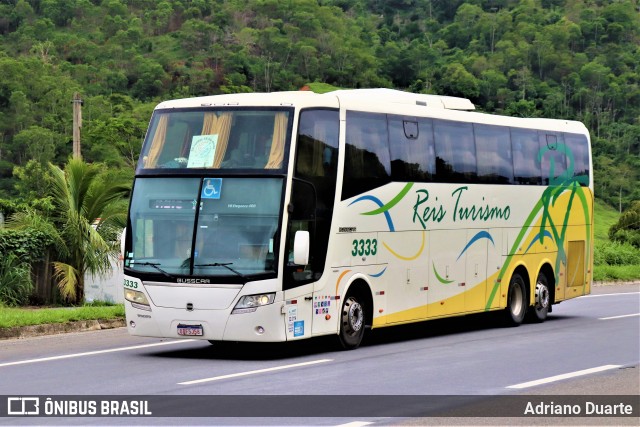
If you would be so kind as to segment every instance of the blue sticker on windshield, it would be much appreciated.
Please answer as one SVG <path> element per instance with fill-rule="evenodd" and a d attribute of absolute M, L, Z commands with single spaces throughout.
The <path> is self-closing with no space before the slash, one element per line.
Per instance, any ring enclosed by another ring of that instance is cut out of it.
<path fill-rule="evenodd" d="M 206 199 L 220 199 L 221 194 L 222 178 L 205 178 L 203 188 L 202 186 L 201 198 Z"/>

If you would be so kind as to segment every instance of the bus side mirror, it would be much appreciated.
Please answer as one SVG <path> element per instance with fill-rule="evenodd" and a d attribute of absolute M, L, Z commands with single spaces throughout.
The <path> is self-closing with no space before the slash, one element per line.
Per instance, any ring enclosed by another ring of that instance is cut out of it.
<path fill-rule="evenodd" d="M 294 241 L 294 256 L 293 263 L 297 265 L 307 265 L 309 261 L 310 236 L 308 231 L 298 230 L 300 231 L 296 231 Z"/>
<path fill-rule="evenodd" d="M 124 228 L 120 236 L 120 254 L 123 259 L 125 255 L 125 248 L 126 232 L 126 228 Z"/>

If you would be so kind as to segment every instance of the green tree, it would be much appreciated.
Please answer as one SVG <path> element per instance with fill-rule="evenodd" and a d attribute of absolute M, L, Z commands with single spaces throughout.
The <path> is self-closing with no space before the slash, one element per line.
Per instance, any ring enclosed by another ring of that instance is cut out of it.
<path fill-rule="evenodd" d="M 141 147 L 141 143 L 145 133 L 147 123 L 122 114 L 118 117 L 113 117 L 106 120 L 95 120 L 88 125 L 85 134 L 88 141 L 88 150 L 87 159 L 106 163 L 110 166 L 129 166 L 132 170 L 137 162 Z"/>
<path fill-rule="evenodd" d="M 53 198 L 55 209 L 49 218 L 32 211 L 14 214 L 10 222 L 10 227 L 30 227 L 46 230 L 52 237 L 58 258 L 53 262 L 54 278 L 62 296 L 70 303 L 83 303 L 85 284 L 84 279 L 86 274 L 99 275 L 105 274 L 110 268 L 110 259 L 117 256 L 119 248 L 118 236 L 126 220 L 126 199 L 131 187 L 105 175 L 105 170 L 98 164 L 88 164 L 78 159 L 70 159 L 63 169 L 50 164 L 50 171 L 53 177 L 51 183 L 50 194 Z"/>
<path fill-rule="evenodd" d="M 27 200 L 42 199 L 46 197 L 49 191 L 49 187 L 51 179 L 48 167 L 37 160 L 32 159 L 28 161 L 25 166 L 15 166 L 13 174 L 17 179 L 15 186 L 18 196 L 22 200 Z"/>
<path fill-rule="evenodd" d="M 441 81 L 442 89 L 442 94 L 471 98 L 477 98 L 480 94 L 480 82 L 461 64 L 455 62 L 446 66 Z"/>
<path fill-rule="evenodd" d="M 11 108 L 13 115 L 13 128 L 18 131 L 26 128 L 29 124 L 33 122 L 33 114 L 30 110 L 30 103 L 24 92 L 17 90 L 11 94 L 10 100 Z"/>
<path fill-rule="evenodd" d="M 37 126 L 32 126 L 17 134 L 14 138 L 13 145 L 13 155 L 16 162 L 21 165 L 27 163 L 28 159 L 32 159 L 44 164 L 54 160 L 56 152 L 56 140 L 61 137 L 48 129 Z"/>
<path fill-rule="evenodd" d="M 145 12 L 145 19 L 150 26 L 150 30 L 155 34 L 164 34 L 168 28 L 170 19 L 173 13 L 172 2 L 162 1 Z"/>
<path fill-rule="evenodd" d="M 480 85 L 484 103 L 491 103 L 491 107 L 503 106 L 505 100 L 498 97 L 499 90 L 507 85 L 507 78 L 502 74 L 493 69 L 489 69 L 481 73 L 481 77 L 482 77 Z"/>
<path fill-rule="evenodd" d="M 640 201 L 635 201 L 628 210 L 622 213 L 617 222 L 617 223 L 612 226 L 609 231 L 609 236 L 611 240 L 618 241 L 624 243 L 629 243 L 640 249 Z"/>
<path fill-rule="evenodd" d="M 42 11 L 45 16 L 53 21 L 57 26 L 65 26 L 70 22 L 74 15 L 74 9 L 76 5 L 76 0 L 42 0 Z"/>

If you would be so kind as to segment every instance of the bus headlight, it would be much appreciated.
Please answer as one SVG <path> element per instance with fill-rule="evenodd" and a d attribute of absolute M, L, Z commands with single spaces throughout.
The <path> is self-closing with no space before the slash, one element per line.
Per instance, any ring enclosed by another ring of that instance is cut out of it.
<path fill-rule="evenodd" d="M 232 314 L 246 313 L 255 311 L 258 307 L 274 303 L 275 297 L 275 293 L 267 293 L 269 294 L 247 295 L 240 298 L 240 299 L 234 308 Z"/>
<path fill-rule="evenodd" d="M 151 311 L 150 305 L 148 300 L 145 294 L 141 292 L 130 289 L 125 289 L 124 296 L 126 300 L 131 302 L 133 307 L 138 308 L 144 310 Z"/>

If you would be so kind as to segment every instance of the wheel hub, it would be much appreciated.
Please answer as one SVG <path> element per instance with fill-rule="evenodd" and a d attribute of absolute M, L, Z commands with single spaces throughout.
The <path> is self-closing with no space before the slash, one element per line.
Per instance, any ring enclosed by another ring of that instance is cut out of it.
<path fill-rule="evenodd" d="M 348 323 L 353 332 L 358 332 L 362 327 L 364 321 L 364 317 L 363 313 L 362 308 L 359 303 L 355 302 L 349 307 L 348 314 Z"/>
<path fill-rule="evenodd" d="M 538 282 L 536 285 L 535 295 L 536 301 L 536 309 L 543 309 L 549 306 L 549 292 L 547 286 L 542 283 Z"/>

